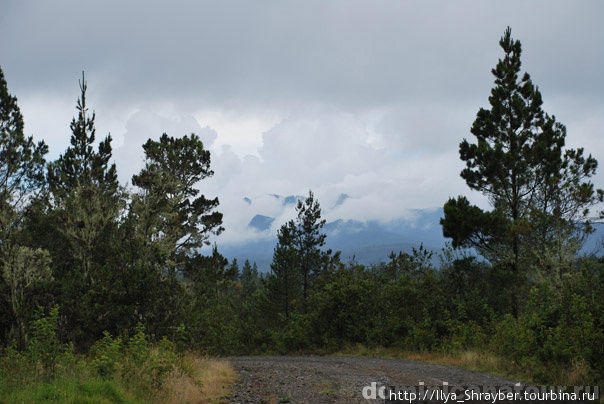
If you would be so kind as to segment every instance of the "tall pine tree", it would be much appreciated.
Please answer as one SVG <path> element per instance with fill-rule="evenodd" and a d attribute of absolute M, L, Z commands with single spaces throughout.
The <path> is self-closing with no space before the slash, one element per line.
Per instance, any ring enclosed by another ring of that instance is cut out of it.
<path fill-rule="evenodd" d="M 72 121 L 70 127 L 71 131 L 70 146 L 57 160 L 49 164 L 47 178 L 50 194 L 49 202 L 51 210 L 56 213 L 57 225 L 71 253 L 72 263 L 78 268 L 86 284 L 95 283 L 97 275 L 93 273 L 95 264 L 101 264 L 107 251 L 105 247 L 108 237 L 116 227 L 119 214 L 121 194 L 115 164 L 110 162 L 112 156 L 111 137 L 108 136 L 98 144 L 98 151 L 94 150 L 96 134 L 95 123 L 95 113 L 90 114 L 86 102 L 87 84 L 83 73 L 79 85 L 81 93 L 76 106 L 78 114 Z M 65 255 L 65 251 L 57 251 L 61 255 Z"/>
<path fill-rule="evenodd" d="M 35 143 L 32 136 L 25 137 L 23 117 L 17 104 L 17 98 L 9 93 L 3 72 L 0 68 L 0 284 L 0 293 L 8 305 L 14 320 L 10 326 L 12 336 L 16 338 L 20 347 L 24 346 L 26 338 L 26 301 L 36 282 L 50 279 L 50 271 L 48 265 L 48 251 L 32 248 L 29 238 L 23 230 L 23 222 L 31 208 L 32 203 L 43 190 L 44 171 L 45 163 L 44 157 L 48 149 L 44 142 Z"/>
<path fill-rule="evenodd" d="M 308 196 L 303 200 L 299 200 L 296 207 L 297 217 L 283 225 L 278 232 L 278 242 L 274 252 L 271 268 L 276 277 L 281 281 L 281 290 L 287 303 L 292 300 L 289 296 L 297 296 L 297 291 L 301 288 L 302 308 L 306 313 L 309 294 L 315 281 L 320 273 L 335 262 L 339 261 L 339 252 L 332 255 L 332 250 L 323 250 L 327 236 L 321 231 L 326 221 L 321 218 L 321 207 L 310 190 Z M 291 305 L 288 303 L 286 307 L 288 312 Z M 298 272 L 295 276 L 291 271 Z M 299 286 L 293 287 L 299 282 Z"/>
<path fill-rule="evenodd" d="M 475 144 L 464 139 L 459 146 L 460 157 L 466 164 L 460 175 L 471 189 L 482 192 L 492 204 L 494 210 L 487 212 L 470 204 L 466 198 L 450 199 L 444 206 L 445 217 L 441 220 L 444 236 L 452 238 L 454 247 L 467 246 L 476 247 L 485 256 L 500 265 L 507 266 L 516 279 L 520 274 L 520 269 L 530 267 L 534 249 L 547 247 L 546 240 L 554 235 L 554 229 L 563 224 L 568 228 L 577 229 L 576 223 L 587 215 L 589 208 L 602 198 L 602 191 L 595 191 L 589 179 L 594 174 L 598 162 L 590 155 L 585 157 L 582 149 L 564 151 L 566 128 L 542 110 L 542 99 L 540 91 L 533 83 L 528 73 L 521 74 L 521 43 L 511 37 L 509 26 L 499 42 L 504 54 L 492 71 L 495 78 L 495 85 L 489 98 L 490 108 L 479 110 L 470 132 L 476 139 Z M 536 233 L 542 234 L 540 246 L 533 237 Z M 557 243 L 569 241 L 558 238 Z"/>

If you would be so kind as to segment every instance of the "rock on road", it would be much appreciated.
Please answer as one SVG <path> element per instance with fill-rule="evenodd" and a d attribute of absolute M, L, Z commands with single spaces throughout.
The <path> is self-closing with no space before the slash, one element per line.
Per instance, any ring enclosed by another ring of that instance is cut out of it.
<path fill-rule="evenodd" d="M 256 357 L 252 356 L 224 358 L 237 370 L 238 378 L 227 401 L 233 403 L 277 403 L 281 402 L 318 404 L 325 403 L 354 403 L 381 402 L 376 400 L 364 400 L 362 394 L 363 388 L 376 381 L 377 385 L 394 386 L 412 386 L 422 382 L 429 386 L 442 386 L 444 381 L 450 385 L 483 386 L 512 385 L 512 381 L 495 376 L 463 369 L 408 360 L 367 357 L 323 356 L 297 356 Z"/>

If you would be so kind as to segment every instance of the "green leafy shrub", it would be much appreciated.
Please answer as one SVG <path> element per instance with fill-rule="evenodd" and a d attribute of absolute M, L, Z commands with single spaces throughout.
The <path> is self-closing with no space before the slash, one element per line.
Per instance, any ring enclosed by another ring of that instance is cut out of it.
<path fill-rule="evenodd" d="M 114 338 L 106 331 L 103 338 L 95 343 L 90 350 L 90 354 L 92 358 L 92 368 L 102 377 L 108 377 L 112 376 L 117 372 L 120 365 L 124 358 L 123 351 L 124 348 L 121 337 Z"/>
<path fill-rule="evenodd" d="M 57 336 L 59 307 L 55 306 L 50 310 L 48 315 L 45 315 L 42 309 L 39 309 L 37 317 L 31 324 L 31 337 L 28 344 L 27 351 L 28 358 L 33 362 L 40 365 L 43 376 L 49 377 L 53 375 L 57 364 L 62 355 L 71 352 L 72 348 L 70 345 L 61 343 Z"/>
<path fill-rule="evenodd" d="M 452 319 L 447 322 L 447 327 L 450 333 L 446 349 L 455 352 L 473 348 L 477 348 L 485 346 L 487 340 L 487 336 L 482 326 L 481 326 L 474 321 L 461 321 L 454 319 Z"/>

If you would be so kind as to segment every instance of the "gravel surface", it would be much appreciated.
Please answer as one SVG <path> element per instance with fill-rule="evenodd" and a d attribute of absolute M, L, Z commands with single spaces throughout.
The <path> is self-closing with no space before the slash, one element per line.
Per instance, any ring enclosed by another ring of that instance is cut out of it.
<path fill-rule="evenodd" d="M 238 373 L 238 378 L 228 399 L 230 403 L 309 403 L 313 404 L 330 403 L 383 403 L 385 400 L 364 400 L 362 394 L 363 388 L 374 382 L 379 386 L 411 386 L 423 382 L 428 386 L 442 386 L 445 381 L 450 385 L 481 386 L 510 385 L 514 382 L 499 377 L 463 369 L 408 360 L 366 357 L 322 356 L 303 356 L 253 357 L 226 357 Z"/>

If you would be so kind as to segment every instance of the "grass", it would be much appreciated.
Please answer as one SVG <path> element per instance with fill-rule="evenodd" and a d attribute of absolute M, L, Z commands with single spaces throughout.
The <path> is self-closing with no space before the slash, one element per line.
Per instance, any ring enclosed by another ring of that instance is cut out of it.
<path fill-rule="evenodd" d="M 234 381 L 236 377 L 236 372 L 227 362 L 214 360 L 192 354 L 188 354 L 183 359 L 180 368 L 175 370 L 169 374 L 164 384 L 164 396 L 162 402 L 171 404 L 184 403 L 217 403 L 222 401 L 229 391 L 228 388 Z"/>
<path fill-rule="evenodd" d="M 42 379 L 31 378 L 27 381 L 12 383 L 6 380 L 0 380 L 0 404 L 60 403 L 81 404 L 93 403 L 98 404 L 112 403 L 123 404 L 156 403 L 182 404 L 187 403 L 211 404 L 220 402 L 228 392 L 228 388 L 235 378 L 235 371 L 228 363 L 189 353 L 180 359 L 179 363 L 165 378 L 158 389 L 142 389 L 135 380 L 127 382 L 119 378 L 103 378 L 93 373 L 83 360 L 75 371 L 62 373 L 52 378 Z"/>
<path fill-rule="evenodd" d="M 417 352 L 405 351 L 400 349 L 379 347 L 369 348 L 361 345 L 357 345 L 338 352 L 335 355 L 352 356 L 369 356 L 407 359 L 468 369 L 496 375 L 527 383 L 538 383 L 534 376 L 523 366 L 511 360 L 484 351 L 472 350 L 465 350 L 454 352 Z M 576 363 L 571 368 L 554 370 L 546 382 L 558 385 L 578 385 L 585 379 L 587 368 L 584 364 Z"/>
<path fill-rule="evenodd" d="M 141 401 L 127 391 L 118 382 L 96 379 L 82 380 L 78 380 L 74 378 L 58 378 L 48 382 L 38 383 L 31 383 L 21 388 L 5 392 L 0 399 L 0 403 L 22 404 L 37 403 L 96 403 L 100 404 L 119 403 L 127 404 L 132 403 L 140 403 Z"/>

